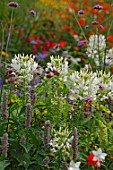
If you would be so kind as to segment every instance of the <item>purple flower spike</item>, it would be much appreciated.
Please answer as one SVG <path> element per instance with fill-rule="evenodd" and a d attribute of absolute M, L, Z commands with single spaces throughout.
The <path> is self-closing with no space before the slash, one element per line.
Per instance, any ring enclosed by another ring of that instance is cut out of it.
<path fill-rule="evenodd" d="M 101 10 L 103 7 L 102 6 L 97 4 L 97 5 L 94 6 L 93 9 Z"/>
<path fill-rule="evenodd" d="M 78 47 L 80 47 L 86 44 L 87 41 L 85 40 L 80 40 L 78 43 Z"/>
<path fill-rule="evenodd" d="M 36 16 L 36 11 L 32 10 L 30 10 L 30 13 L 34 16 Z"/>
<path fill-rule="evenodd" d="M 80 15 L 84 14 L 84 11 L 83 10 L 79 10 L 78 13 L 78 15 Z"/>
<path fill-rule="evenodd" d="M 13 7 L 17 8 L 19 5 L 17 2 L 9 2 L 7 5 L 11 7 Z"/>

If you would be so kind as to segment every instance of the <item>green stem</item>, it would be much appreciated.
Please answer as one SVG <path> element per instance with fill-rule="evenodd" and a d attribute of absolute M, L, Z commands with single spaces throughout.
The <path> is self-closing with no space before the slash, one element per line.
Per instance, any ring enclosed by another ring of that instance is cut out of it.
<path fill-rule="evenodd" d="M 4 43 L 4 28 L 2 23 L 1 22 L 2 30 L 2 43 L 1 48 L 0 61 L 0 65 L 2 63 L 2 54 Z M 0 66 L 0 67 L 1 67 L 2 66 Z M 0 71 L 0 73 L 1 73 L 1 72 Z"/>
<path fill-rule="evenodd" d="M 10 24 L 8 36 L 6 44 L 6 50 L 5 50 L 7 54 L 8 50 L 8 47 L 10 39 L 12 27 L 13 14 L 13 10 L 14 10 L 12 7 L 11 15 Z M 5 58 L 5 62 L 6 62 L 6 56 Z M 7 63 L 5 63 L 5 64 L 6 64 Z"/>
<path fill-rule="evenodd" d="M 10 105 L 9 108 L 9 113 L 8 120 L 6 128 L 6 132 L 8 133 L 9 123 L 11 110 L 10 109 L 11 106 Z M 10 89 L 9 100 L 9 105 L 11 104 L 10 103 L 12 95 L 12 88 Z"/>
<path fill-rule="evenodd" d="M 82 32 L 85 39 L 87 42 L 87 39 L 83 30 L 83 29 L 80 24 L 76 16 L 74 11 L 73 10 L 73 14 L 75 18 L 75 19 L 81 30 L 81 32 Z"/>
<path fill-rule="evenodd" d="M 26 98 L 27 100 L 26 91 L 26 79 L 24 79 L 24 103 L 26 106 Z"/>

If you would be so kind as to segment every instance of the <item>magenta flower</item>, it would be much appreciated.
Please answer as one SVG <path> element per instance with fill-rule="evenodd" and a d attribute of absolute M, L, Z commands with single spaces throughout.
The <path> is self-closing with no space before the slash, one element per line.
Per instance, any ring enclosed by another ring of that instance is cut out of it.
<path fill-rule="evenodd" d="M 34 16 L 36 16 L 36 11 L 32 10 L 30 10 L 30 13 Z"/>
<path fill-rule="evenodd" d="M 80 40 L 77 45 L 79 46 L 77 47 L 80 47 L 86 44 L 87 41 L 85 40 Z"/>
<path fill-rule="evenodd" d="M 7 5 L 11 7 L 13 7 L 17 8 L 19 5 L 17 2 L 9 2 Z"/>
<path fill-rule="evenodd" d="M 93 102 L 92 101 L 92 98 L 88 97 L 85 97 L 84 100 L 89 103 Z"/>
<path fill-rule="evenodd" d="M 78 13 L 78 15 L 80 15 L 84 14 L 84 11 L 83 10 L 79 10 Z"/>
<path fill-rule="evenodd" d="M 102 8 L 102 6 L 97 4 L 97 5 L 94 6 L 93 9 L 101 10 Z"/>

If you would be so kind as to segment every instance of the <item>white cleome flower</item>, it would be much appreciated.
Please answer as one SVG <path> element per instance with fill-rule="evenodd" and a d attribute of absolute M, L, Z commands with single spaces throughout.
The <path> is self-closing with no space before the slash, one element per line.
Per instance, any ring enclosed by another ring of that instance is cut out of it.
<path fill-rule="evenodd" d="M 93 160 L 98 162 L 102 162 L 105 158 L 107 155 L 106 153 L 102 153 L 102 151 L 100 147 L 97 151 L 93 151 L 91 152 L 95 155 L 94 156 Z"/>
<path fill-rule="evenodd" d="M 87 51 L 86 53 L 88 57 L 92 58 L 97 66 L 99 66 L 100 63 L 99 62 L 100 58 L 101 60 L 101 64 L 105 63 L 104 62 L 104 58 L 106 54 L 105 53 L 106 45 L 106 41 L 105 36 L 100 34 L 101 35 L 91 35 L 89 38 L 89 40 L 87 46 Z"/>
<path fill-rule="evenodd" d="M 72 162 L 71 160 L 70 165 L 68 169 L 69 170 L 80 170 L 79 167 L 81 162 L 76 162 L 76 164 L 73 160 Z"/>
<path fill-rule="evenodd" d="M 60 73 L 59 74 L 63 75 L 61 76 L 66 76 L 68 72 L 69 68 L 68 67 L 68 62 L 66 58 L 64 60 L 64 58 L 59 56 L 55 57 L 54 56 L 50 56 L 51 62 L 48 62 L 47 64 L 47 68 L 45 69 L 47 73 L 48 71 L 52 72 L 56 71 Z"/>
<path fill-rule="evenodd" d="M 26 55 L 25 57 L 23 53 L 23 55 L 19 54 L 18 55 L 14 55 L 16 56 L 12 59 L 11 67 L 13 67 L 16 71 L 17 77 L 23 79 L 27 79 L 25 80 L 31 81 L 33 77 L 33 72 L 37 69 L 38 65 L 35 61 L 34 62 L 35 57 L 31 55 L 30 56 Z"/>

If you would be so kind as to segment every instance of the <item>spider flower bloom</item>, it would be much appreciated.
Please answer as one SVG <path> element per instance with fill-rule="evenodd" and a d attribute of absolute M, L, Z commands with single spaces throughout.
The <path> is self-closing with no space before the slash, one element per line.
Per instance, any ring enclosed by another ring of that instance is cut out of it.
<path fill-rule="evenodd" d="M 30 10 L 30 13 L 34 16 L 36 16 L 36 11 L 32 10 Z"/>
<path fill-rule="evenodd" d="M 6 158 L 7 158 L 8 144 L 8 134 L 6 132 L 5 135 L 4 133 L 1 141 L 2 145 L 1 147 L 2 149 L 2 155 Z"/>
<path fill-rule="evenodd" d="M 19 54 L 17 55 L 15 55 L 15 56 L 12 60 L 11 66 L 14 70 L 15 68 L 16 73 L 16 77 L 22 79 L 29 81 L 31 81 L 33 78 L 33 74 L 35 70 L 36 72 L 38 65 L 35 61 L 35 56 L 29 55 L 31 56 L 26 55 L 26 56 Z"/>
<path fill-rule="evenodd" d="M 103 7 L 100 5 L 96 5 L 92 8 L 94 9 L 101 10 Z"/>
<path fill-rule="evenodd" d="M 19 4 L 16 2 L 9 2 L 7 5 L 11 7 L 15 7 L 15 8 L 19 7 Z"/>

